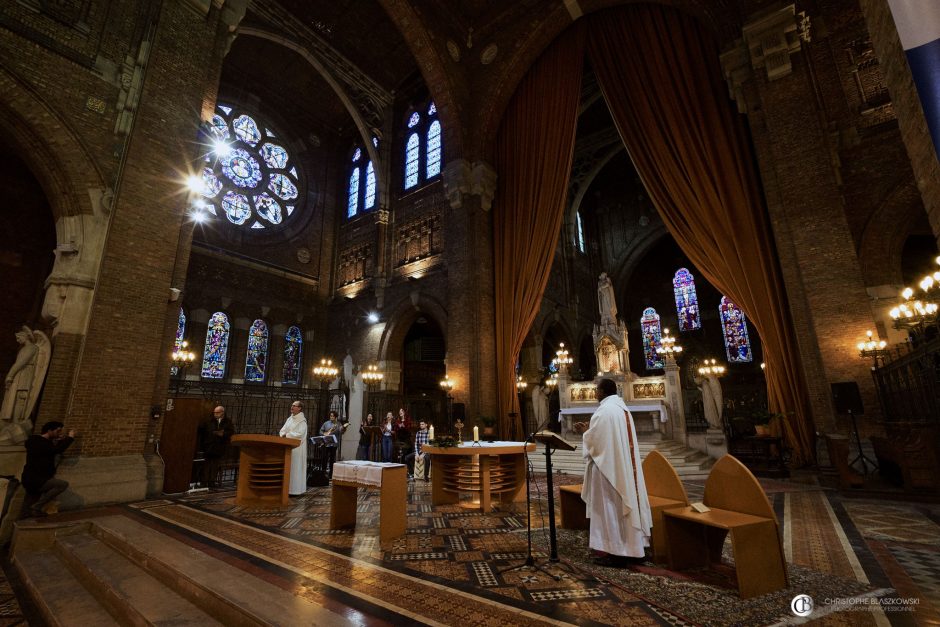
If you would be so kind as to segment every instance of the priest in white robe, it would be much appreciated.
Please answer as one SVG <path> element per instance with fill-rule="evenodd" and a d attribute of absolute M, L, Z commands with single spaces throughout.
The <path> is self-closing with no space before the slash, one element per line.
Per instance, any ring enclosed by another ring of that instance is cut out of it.
<path fill-rule="evenodd" d="M 299 401 L 295 401 L 290 408 L 291 414 L 278 434 L 282 437 L 300 439 L 300 444 L 292 449 L 291 456 L 291 468 L 289 486 L 289 495 L 296 496 L 304 494 L 307 488 L 307 421 L 303 411 L 303 404 Z"/>
<path fill-rule="evenodd" d="M 651 532 L 651 512 L 643 475 L 638 443 L 632 417 L 617 392 L 616 383 L 610 379 L 602 379 L 597 386 L 597 397 L 601 404 L 592 416 L 589 425 L 579 422 L 575 430 L 583 432 L 583 454 L 586 460 L 582 497 L 586 505 L 586 516 L 591 519 L 589 544 L 590 548 L 605 555 L 600 558 L 602 564 L 618 566 L 626 565 L 628 558 L 643 558 Z"/>

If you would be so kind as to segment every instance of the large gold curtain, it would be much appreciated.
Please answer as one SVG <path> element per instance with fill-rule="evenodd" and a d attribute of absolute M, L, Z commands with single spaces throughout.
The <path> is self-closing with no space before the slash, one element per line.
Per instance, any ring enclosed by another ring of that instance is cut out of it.
<path fill-rule="evenodd" d="M 538 312 L 549 276 L 563 218 L 567 189 L 572 163 L 583 60 L 583 28 L 577 24 L 543 53 L 520 84 L 505 113 L 497 137 L 496 166 L 498 181 L 493 211 L 494 228 L 495 318 L 497 393 L 501 434 L 521 433 L 521 422 L 509 427 L 510 412 L 518 414 L 518 399 L 515 386 L 515 365 L 527 333 Z"/>
<path fill-rule="evenodd" d="M 593 15 L 589 21 L 589 55 L 612 116 L 639 175 L 672 236 L 706 278 L 744 311 L 761 336 L 765 359 L 770 409 L 790 414 L 787 434 L 796 466 L 814 459 L 815 444 L 808 400 L 782 280 L 759 189 L 752 154 L 737 114 L 733 111 L 719 70 L 717 46 L 698 22 L 676 10 L 656 5 L 634 5 Z"/>

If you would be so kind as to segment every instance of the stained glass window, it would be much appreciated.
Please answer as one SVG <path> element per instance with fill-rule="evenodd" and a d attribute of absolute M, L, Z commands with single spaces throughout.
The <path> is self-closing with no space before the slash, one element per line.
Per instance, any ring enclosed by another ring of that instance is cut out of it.
<path fill-rule="evenodd" d="M 259 230 L 283 224 L 293 212 L 283 212 L 282 201 L 291 201 L 291 207 L 296 207 L 301 194 L 300 179 L 297 166 L 291 157 L 290 150 L 282 139 L 273 144 L 275 133 L 260 122 L 256 116 L 229 106 L 219 105 L 210 123 L 210 134 L 215 144 L 212 151 L 206 155 L 206 166 L 203 170 L 201 197 L 195 205 L 213 215 L 223 215 L 231 225 Z"/>
<path fill-rule="evenodd" d="M 729 363 L 744 363 L 751 362 L 753 358 L 747 330 L 746 319 L 743 311 L 727 298 L 723 296 L 720 302 L 719 310 L 723 331 L 727 357 Z"/>
<path fill-rule="evenodd" d="M 360 171 L 358 167 L 355 167 L 350 174 L 348 193 L 347 218 L 351 218 L 357 215 L 358 211 L 359 193 L 359 185 Z"/>
<path fill-rule="evenodd" d="M 369 161 L 366 170 L 365 192 L 364 209 L 367 210 L 374 207 L 376 196 L 376 179 L 372 161 Z"/>
<path fill-rule="evenodd" d="M 435 120 L 430 125 L 427 136 L 427 154 L 426 177 L 429 179 L 439 174 L 441 169 L 441 125 L 439 121 Z"/>
<path fill-rule="evenodd" d="M 408 123 L 408 128 L 413 128 L 420 123 L 420 115 L 415 111 L 410 117 Z"/>
<path fill-rule="evenodd" d="M 584 237 L 583 224 L 581 216 L 578 211 L 576 214 L 577 242 L 577 246 L 580 252 L 585 253 L 585 242 Z"/>
<path fill-rule="evenodd" d="M 408 139 L 406 147 L 405 158 L 405 178 L 404 189 L 410 189 L 418 184 L 419 170 L 419 147 L 420 141 L 417 133 L 412 133 Z"/>
<path fill-rule="evenodd" d="M 185 336 L 186 318 L 185 314 L 182 308 L 180 308 L 178 319 L 178 325 L 175 338 L 174 347 L 174 352 L 178 352 L 182 350 L 182 345 Z"/>
<path fill-rule="evenodd" d="M 664 368 L 664 363 L 661 357 L 655 350 L 661 345 L 661 326 L 660 317 L 657 313 L 654 308 L 646 308 L 643 312 L 641 319 L 641 327 L 646 369 L 659 369 Z"/>
<path fill-rule="evenodd" d="M 205 378 L 212 379 L 223 379 L 225 370 L 230 329 L 228 318 L 223 312 L 216 312 L 211 317 L 208 323 L 201 375 Z"/>
<path fill-rule="evenodd" d="M 265 378 L 269 339 L 267 324 L 262 320 L 258 319 L 253 322 L 248 333 L 248 345 L 246 357 L 245 376 L 245 382 L 263 382 Z"/>
<path fill-rule="evenodd" d="M 674 292 L 680 331 L 689 331 L 701 328 L 696 290 L 693 275 L 685 268 L 680 268 L 676 273 L 673 280 Z"/>
<path fill-rule="evenodd" d="M 291 326 L 286 333 L 285 340 L 283 371 L 283 383 L 290 384 L 299 384 L 300 380 L 302 351 L 303 342 L 300 328 L 296 326 Z"/>

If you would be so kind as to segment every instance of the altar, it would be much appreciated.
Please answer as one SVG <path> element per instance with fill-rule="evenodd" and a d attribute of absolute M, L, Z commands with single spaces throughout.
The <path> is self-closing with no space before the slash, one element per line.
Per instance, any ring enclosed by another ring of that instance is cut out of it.
<path fill-rule="evenodd" d="M 625 401 L 627 408 L 633 416 L 638 433 L 649 432 L 659 432 L 661 423 L 667 422 L 669 418 L 668 409 L 663 400 L 637 400 Z M 598 405 L 583 405 L 561 409 L 559 413 L 559 421 L 561 425 L 562 437 L 579 437 L 574 432 L 572 426 L 574 422 L 588 422 Z M 651 413 L 650 418 L 645 420 L 642 416 L 637 415 L 643 413 Z"/>
<path fill-rule="evenodd" d="M 432 505 L 459 503 L 460 493 L 473 493 L 479 495 L 479 507 L 482 512 L 492 511 L 491 498 L 495 494 L 505 503 L 525 499 L 525 453 L 532 453 L 536 448 L 534 443 L 516 442 L 464 442 L 459 446 L 446 448 L 424 445 L 422 451 L 432 456 Z"/>

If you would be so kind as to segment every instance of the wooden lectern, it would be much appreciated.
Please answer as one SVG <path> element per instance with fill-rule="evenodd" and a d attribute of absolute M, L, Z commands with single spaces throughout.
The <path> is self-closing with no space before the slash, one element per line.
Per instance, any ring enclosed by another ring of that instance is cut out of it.
<path fill-rule="evenodd" d="M 239 462 L 239 477 L 236 495 L 236 505 L 260 507 L 283 507 L 288 504 L 292 449 L 300 445 L 299 439 L 257 434 L 234 435 L 231 440 L 232 444 L 241 447 Z"/>

